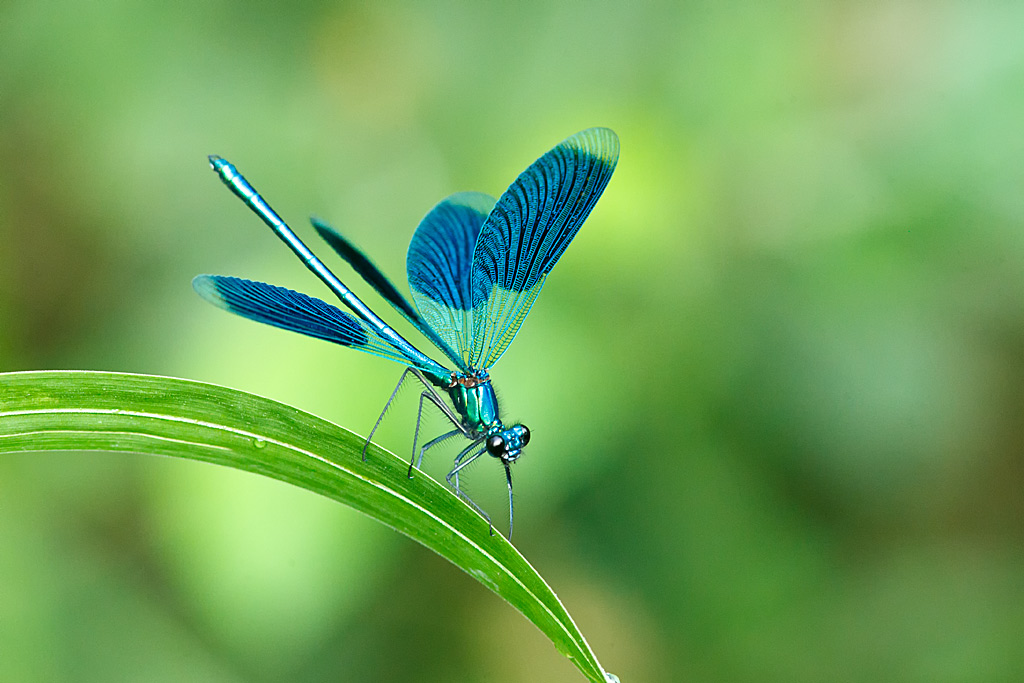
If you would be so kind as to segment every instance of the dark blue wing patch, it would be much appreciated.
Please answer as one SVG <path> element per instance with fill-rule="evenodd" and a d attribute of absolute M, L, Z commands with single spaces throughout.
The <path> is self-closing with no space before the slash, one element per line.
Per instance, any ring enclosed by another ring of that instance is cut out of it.
<path fill-rule="evenodd" d="M 319 299 L 289 289 L 255 281 L 226 276 L 200 275 L 193 279 L 193 287 L 201 297 L 219 307 L 248 319 L 364 351 L 368 353 L 418 367 L 417 363 L 400 352 L 374 330 L 355 317 Z"/>
<path fill-rule="evenodd" d="M 500 198 L 481 228 L 474 250 L 471 285 L 475 305 L 472 320 L 472 350 L 469 361 L 472 368 L 487 369 L 495 363 L 513 339 L 539 292 L 544 280 L 588 216 L 610 179 L 618 160 L 619 142 L 614 132 L 606 128 L 592 128 L 573 135 L 542 156 L 523 172 Z"/>
<path fill-rule="evenodd" d="M 315 217 L 310 219 L 314 227 L 324 240 L 367 282 L 386 300 L 440 350 L 462 369 L 464 369 L 460 355 L 422 318 L 420 314 L 364 252 L 326 223 Z"/>
<path fill-rule="evenodd" d="M 482 225 L 497 201 L 489 195 L 476 192 L 463 192 L 452 195 L 438 203 L 422 220 L 411 241 L 407 257 L 407 271 L 411 293 L 416 306 L 423 318 L 447 344 L 459 352 L 464 370 L 470 348 L 471 324 L 468 313 L 486 297 L 485 289 L 473 290 L 471 279 L 473 254 Z"/>
<path fill-rule="evenodd" d="M 412 305 L 372 261 L 363 252 L 337 231 L 320 219 L 314 217 L 310 219 L 318 234 L 367 282 L 385 299 L 395 307 L 401 314 L 414 323 L 419 320 L 419 315 Z"/>

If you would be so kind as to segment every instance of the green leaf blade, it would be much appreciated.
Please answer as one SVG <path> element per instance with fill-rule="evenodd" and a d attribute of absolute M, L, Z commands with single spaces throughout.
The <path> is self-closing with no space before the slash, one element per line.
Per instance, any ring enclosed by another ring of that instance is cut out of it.
<path fill-rule="evenodd" d="M 0 373 L 0 453 L 80 450 L 133 452 L 185 458 L 228 466 L 281 480 L 344 503 L 414 539 L 455 564 L 524 614 L 592 681 L 605 683 L 605 672 L 558 598 L 535 570 L 500 533 L 492 533 L 487 522 L 443 486 L 421 472 L 407 478 L 408 463 L 371 443 L 365 463 L 361 458 L 364 439 L 336 425 L 285 404 L 224 387 L 165 377 L 86 371 Z"/>

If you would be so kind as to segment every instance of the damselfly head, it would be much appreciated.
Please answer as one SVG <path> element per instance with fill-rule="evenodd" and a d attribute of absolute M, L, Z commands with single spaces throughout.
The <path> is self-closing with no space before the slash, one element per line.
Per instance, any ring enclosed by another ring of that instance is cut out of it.
<path fill-rule="evenodd" d="M 524 447 L 530 442 L 530 431 L 526 426 L 517 424 L 496 432 L 488 437 L 486 441 L 486 450 L 492 456 L 498 458 L 507 463 L 516 461 L 520 456 Z"/>

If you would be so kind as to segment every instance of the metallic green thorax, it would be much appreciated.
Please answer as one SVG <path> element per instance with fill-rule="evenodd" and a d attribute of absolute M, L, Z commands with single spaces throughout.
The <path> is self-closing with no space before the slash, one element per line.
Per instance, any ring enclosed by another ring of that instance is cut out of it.
<path fill-rule="evenodd" d="M 447 388 L 449 395 L 456 410 L 463 419 L 463 426 L 478 432 L 487 432 L 493 426 L 501 427 L 498 411 L 497 400 L 492 386 L 485 374 L 482 378 L 474 377 L 460 378 Z"/>

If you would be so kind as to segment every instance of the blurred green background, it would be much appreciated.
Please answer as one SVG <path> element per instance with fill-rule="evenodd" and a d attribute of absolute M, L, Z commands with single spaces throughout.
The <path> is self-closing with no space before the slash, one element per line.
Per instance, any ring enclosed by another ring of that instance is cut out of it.
<path fill-rule="evenodd" d="M 397 379 L 400 366 L 227 315 L 199 300 L 188 284 L 196 273 L 238 274 L 324 296 L 328 293 L 206 167 L 212 152 L 234 161 L 309 243 L 328 258 L 305 219 L 314 212 L 348 234 L 403 286 L 405 249 L 419 219 L 442 196 L 465 189 L 499 194 L 535 157 L 580 128 L 608 125 L 622 137 L 621 162 L 604 197 L 558 266 L 514 345 L 492 373 L 507 416 L 530 424 L 534 441 L 517 466 L 517 544 L 556 589 L 605 666 L 628 683 L 671 681 L 1004 681 L 1024 679 L 1024 39 L 1024 4 L 1017 2 L 649 2 L 389 3 L 4 0 L 0 13 L 0 369 L 87 368 L 166 374 L 225 384 L 282 400 L 366 434 Z M 456 568 L 352 510 L 282 484 L 206 465 L 126 455 L 23 455 L 0 459 L 0 681 L 569 681 L 581 677 L 526 620 Z M 486 461 L 470 473 L 470 489 L 504 526 L 501 469 Z M 380 438 L 401 455 L 409 449 L 415 400 L 409 391 Z M 448 454 L 432 457 L 427 470 L 441 476 Z"/>

